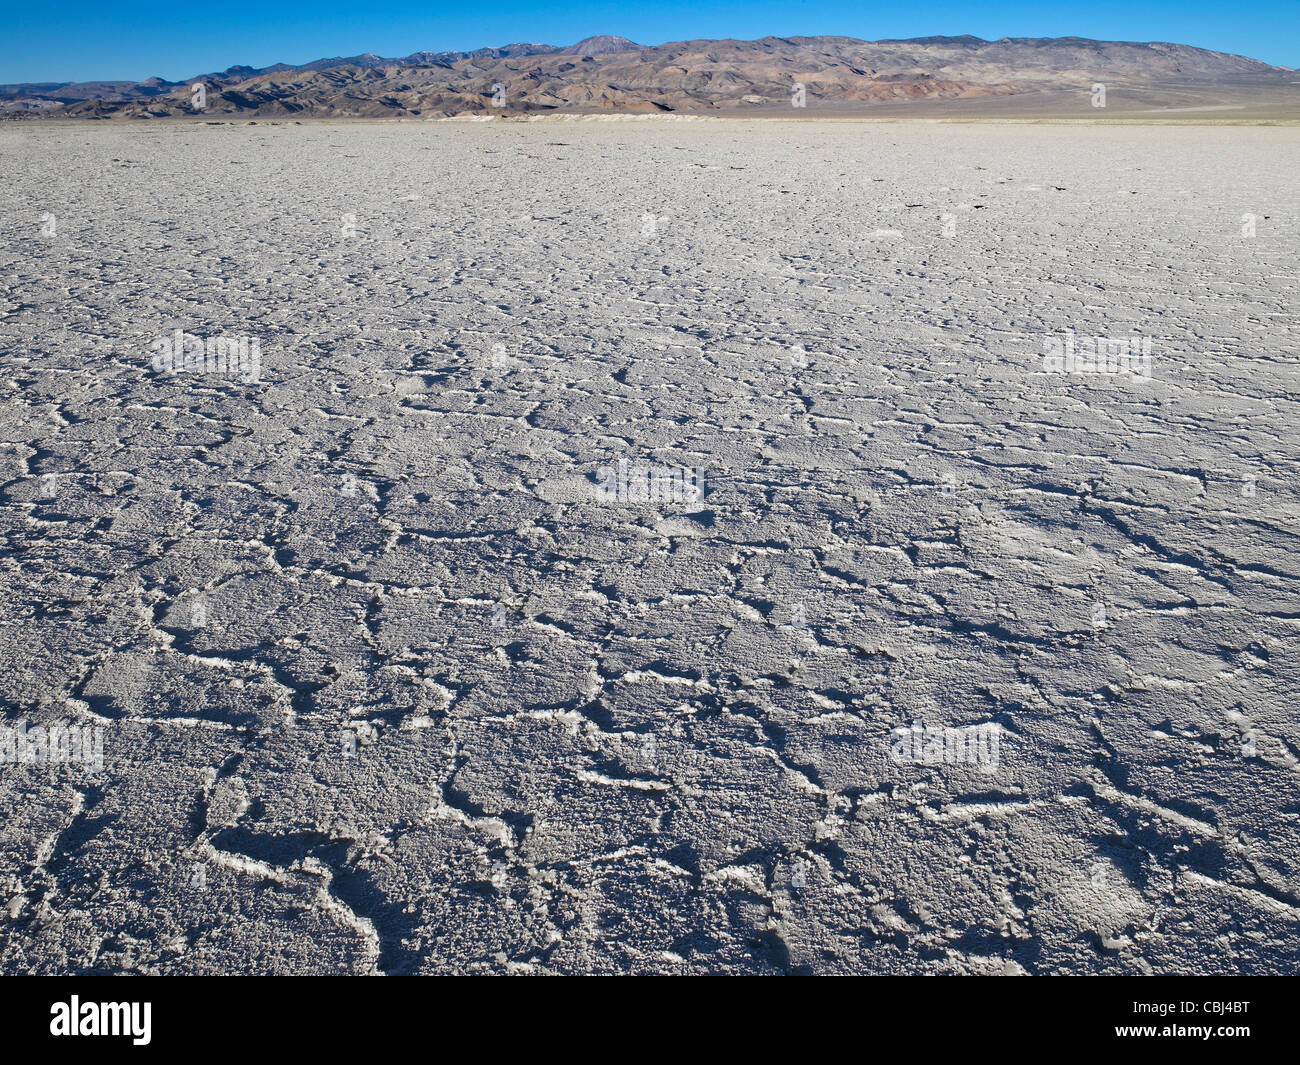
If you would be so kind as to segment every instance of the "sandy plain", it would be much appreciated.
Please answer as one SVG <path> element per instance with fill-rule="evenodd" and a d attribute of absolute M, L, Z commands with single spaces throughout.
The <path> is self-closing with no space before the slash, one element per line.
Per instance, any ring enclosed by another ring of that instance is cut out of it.
<path fill-rule="evenodd" d="M 413 972 L 1094 973 L 1291 971 L 1300 945 L 1300 723 L 1297 719 L 1297 245 L 1300 130 L 1294 128 L 652 120 L 614 121 L 0 126 L 0 506 L 5 514 L 0 606 L 0 756 L 0 946 L 4 972 Z M 1150 362 L 1111 373 L 1054 372 L 1043 356 L 1085 337 L 1149 347 Z M 244 342 L 259 364 L 208 361 L 177 373 L 158 360 L 177 335 Z M 33 729 L 89 728 L 93 743 L 38 746 Z M 675 473 L 657 500 L 635 495 L 637 468 Z M 945 736 L 937 749 L 898 745 L 901 735 Z"/>

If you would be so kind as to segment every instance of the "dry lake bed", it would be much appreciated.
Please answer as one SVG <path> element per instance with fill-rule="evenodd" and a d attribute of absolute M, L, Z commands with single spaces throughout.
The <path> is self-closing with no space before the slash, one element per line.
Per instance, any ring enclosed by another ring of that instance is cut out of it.
<path fill-rule="evenodd" d="M 628 120 L 566 122 L 11 124 L 0 126 L 0 703 L 0 969 L 6 972 L 1279 973 L 1300 960 L 1300 486 L 1299 127 Z"/>

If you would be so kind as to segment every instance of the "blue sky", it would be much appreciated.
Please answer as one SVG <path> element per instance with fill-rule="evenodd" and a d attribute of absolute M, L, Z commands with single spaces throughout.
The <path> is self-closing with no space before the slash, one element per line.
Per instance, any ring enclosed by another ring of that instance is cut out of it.
<path fill-rule="evenodd" d="M 519 0 L 481 0 L 477 3 L 397 0 L 285 0 L 249 6 L 174 0 L 48 0 L 0 0 L 0 83 L 108 79 L 140 80 L 155 74 L 174 81 L 241 63 L 258 66 L 367 52 L 399 57 L 418 50 L 460 50 L 526 40 L 563 45 L 595 33 L 619 34 L 647 44 L 695 38 L 839 34 L 869 39 L 969 33 L 992 40 L 1004 36 L 1078 36 L 1116 40 L 1164 40 L 1242 54 L 1280 65 L 1300 68 L 1300 0 L 1246 0 L 1232 4 L 1207 0 L 1094 0 L 1079 2 L 988 0 L 984 2 L 856 3 L 839 0 L 669 0 L 637 4 L 570 0 L 564 4 Z"/>

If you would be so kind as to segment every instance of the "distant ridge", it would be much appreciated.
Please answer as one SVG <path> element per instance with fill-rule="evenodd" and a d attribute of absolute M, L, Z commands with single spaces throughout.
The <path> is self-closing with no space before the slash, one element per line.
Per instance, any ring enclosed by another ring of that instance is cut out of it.
<path fill-rule="evenodd" d="M 590 56 L 640 51 L 646 48 L 624 37 L 606 35 L 589 37 L 571 46 L 560 50 L 560 54 Z"/>
<path fill-rule="evenodd" d="M 847 37 L 766 37 L 756 41 L 700 40 L 646 46 L 618 36 L 600 34 L 563 48 L 541 43 L 519 43 L 464 52 L 418 52 L 402 58 L 385 58 L 371 53 L 259 68 L 239 65 L 173 83 L 154 77 L 141 82 L 48 83 L 0 86 L 0 112 L 4 117 L 147 118 L 195 116 L 191 85 L 203 82 L 206 116 L 443 117 L 471 114 L 588 113 L 790 111 L 794 98 L 812 110 L 845 112 L 889 103 L 1030 95 L 1084 89 L 1099 80 L 1117 88 L 1240 83 L 1266 87 L 1293 83 L 1293 71 L 1240 56 L 1166 42 L 1104 42 L 1075 37 L 985 40 L 969 35 L 869 42 Z"/>

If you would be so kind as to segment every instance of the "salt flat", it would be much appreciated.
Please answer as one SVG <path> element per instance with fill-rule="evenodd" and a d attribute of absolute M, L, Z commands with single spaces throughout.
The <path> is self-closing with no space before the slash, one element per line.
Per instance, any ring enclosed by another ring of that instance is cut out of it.
<path fill-rule="evenodd" d="M 1298 359 L 1296 280 L 1300 128 L 1009 125 L 768 121 L 59 125 L 0 126 L 0 463 L 4 519 L 0 767 L 0 964 L 5 972 L 780 972 L 1093 973 L 1292 971 L 1300 952 Z"/>

